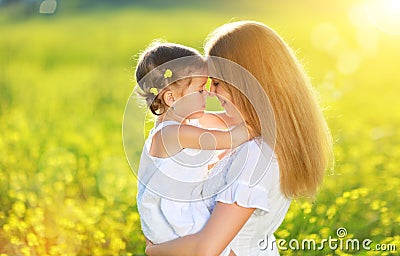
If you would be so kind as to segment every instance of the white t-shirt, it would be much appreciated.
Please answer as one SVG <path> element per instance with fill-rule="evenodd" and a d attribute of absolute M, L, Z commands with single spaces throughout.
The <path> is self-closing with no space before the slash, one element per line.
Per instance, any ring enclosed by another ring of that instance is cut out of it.
<path fill-rule="evenodd" d="M 138 183 L 137 206 L 141 221 L 142 230 L 145 236 L 154 243 L 160 243 L 172 240 L 176 238 L 195 233 L 201 230 L 210 217 L 210 212 L 206 203 L 202 200 L 201 193 L 202 185 L 209 172 L 208 165 L 216 162 L 216 151 L 210 150 L 189 149 L 185 148 L 175 155 L 167 158 L 162 158 L 152 157 L 149 153 L 152 141 L 154 135 L 164 127 L 168 125 L 175 125 L 180 123 L 172 121 L 164 121 L 150 131 L 142 152 L 138 174 Z M 221 255 L 228 255 L 230 251 L 228 247 Z"/>
<path fill-rule="evenodd" d="M 236 203 L 240 206 L 250 208 L 257 208 L 252 215 L 230 244 L 229 247 L 239 256 L 279 255 L 273 234 L 281 224 L 289 208 L 291 200 L 285 197 L 282 193 L 280 189 L 279 169 L 278 162 L 272 150 L 265 142 L 260 139 L 255 139 L 243 144 L 219 162 L 212 171 L 213 176 L 209 177 L 202 190 L 202 195 L 206 197 L 213 196 L 206 202 L 211 211 L 217 202 L 221 202 L 231 204 Z"/>

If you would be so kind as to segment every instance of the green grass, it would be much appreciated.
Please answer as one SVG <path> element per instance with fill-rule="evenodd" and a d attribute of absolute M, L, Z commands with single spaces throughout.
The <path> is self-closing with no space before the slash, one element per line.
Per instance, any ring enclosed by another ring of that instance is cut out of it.
<path fill-rule="evenodd" d="M 399 185 L 400 136 L 397 131 L 400 124 L 400 104 L 398 100 L 400 79 L 397 69 L 400 63 L 399 36 L 386 35 L 369 26 L 366 18 L 365 25 L 369 33 L 360 41 L 356 38 L 361 29 L 351 25 L 347 17 L 350 4 L 337 2 L 323 5 L 306 1 L 302 4 L 289 1 L 274 4 L 256 0 L 253 4 L 211 5 L 179 8 L 174 4 L 165 9 L 142 6 L 131 6 L 75 10 L 66 8 L 53 16 L 32 15 L 28 17 L 14 16 L 17 11 L 10 7 L 0 9 L 0 190 L 1 199 L 0 220 L 0 253 L 15 255 L 43 255 L 76 254 L 84 255 L 143 254 L 144 242 L 135 203 L 136 180 L 126 160 L 121 135 L 124 108 L 134 86 L 133 69 L 137 55 L 153 39 L 160 38 L 194 47 L 201 50 L 203 41 L 212 29 L 228 21 L 246 18 L 259 20 L 275 28 L 297 52 L 318 91 L 335 140 L 336 167 L 332 173 L 328 172 L 316 201 L 312 204 L 301 201 L 294 201 L 285 220 L 275 235 L 279 238 L 292 239 L 336 237 L 336 228 L 345 227 L 351 237 L 361 239 L 369 238 L 375 243 L 399 243 L 400 226 Z M 137 164 L 142 148 L 145 111 L 139 108 L 130 118 L 133 137 L 130 143 L 130 158 Z M 332 39 L 319 36 L 317 41 L 312 40 L 315 27 L 321 23 L 328 23 L 336 27 L 340 39 L 328 50 L 322 50 L 320 45 Z M 359 67 L 349 74 L 340 72 L 338 61 L 346 51 L 354 51 L 360 58 Z M 332 251 L 327 248 L 321 254 L 344 255 L 340 250 Z M 381 252 L 363 250 L 359 254 L 381 255 Z M 377 43 L 369 48 L 362 47 L 375 38 Z M 306 254 L 305 252 L 283 251 L 280 254 Z"/>

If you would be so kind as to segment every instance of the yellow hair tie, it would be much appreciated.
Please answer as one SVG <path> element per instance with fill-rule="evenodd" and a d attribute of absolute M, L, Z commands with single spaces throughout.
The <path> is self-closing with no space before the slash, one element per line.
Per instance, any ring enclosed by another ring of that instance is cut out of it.
<path fill-rule="evenodd" d="M 154 94 L 156 97 L 158 94 L 158 89 L 153 87 L 153 88 L 150 89 L 150 92 Z"/>
<path fill-rule="evenodd" d="M 172 77 L 172 71 L 170 69 L 166 69 L 165 73 L 164 74 L 164 78 L 168 78 Z"/>

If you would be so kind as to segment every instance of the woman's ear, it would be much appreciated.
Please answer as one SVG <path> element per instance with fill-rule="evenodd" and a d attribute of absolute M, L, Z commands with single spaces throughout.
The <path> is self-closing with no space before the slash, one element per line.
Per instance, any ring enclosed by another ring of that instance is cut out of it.
<path fill-rule="evenodd" d="M 173 95 L 172 91 L 168 90 L 164 93 L 163 93 L 162 97 L 164 101 L 168 107 L 171 107 L 175 101 L 174 95 Z"/>

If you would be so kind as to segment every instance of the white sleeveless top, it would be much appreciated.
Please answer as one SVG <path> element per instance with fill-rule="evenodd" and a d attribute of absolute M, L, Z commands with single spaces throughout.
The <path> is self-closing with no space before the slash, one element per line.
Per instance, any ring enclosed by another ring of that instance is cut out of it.
<path fill-rule="evenodd" d="M 232 153 L 221 160 L 214 168 L 209 178 L 205 183 L 202 189 L 202 195 L 206 197 L 213 196 L 205 202 L 207 203 L 211 212 L 217 202 L 221 202 L 231 204 L 236 203 L 240 206 L 250 208 L 257 208 L 252 215 L 230 244 L 229 246 L 237 256 L 244 256 L 279 255 L 274 236 L 273 234 L 281 224 L 288 210 L 291 200 L 285 197 L 280 190 L 279 165 L 271 148 L 261 139 L 258 138 L 247 142 L 235 149 Z"/>
<path fill-rule="evenodd" d="M 210 217 L 210 211 L 207 205 L 201 197 L 201 192 L 202 184 L 208 173 L 208 164 L 215 163 L 216 153 L 214 150 L 209 150 L 191 149 L 185 148 L 175 155 L 167 158 L 159 158 L 151 156 L 149 153 L 152 141 L 154 135 L 163 128 L 169 125 L 179 125 L 179 122 L 169 121 L 164 121 L 150 131 L 148 138 L 146 139 L 140 161 L 138 173 L 138 188 L 137 201 L 138 211 L 140 215 L 142 230 L 145 236 L 154 243 L 160 243 L 172 240 L 179 237 L 195 233 L 201 230 Z M 229 250 L 224 250 L 224 255 L 229 255 Z"/>

